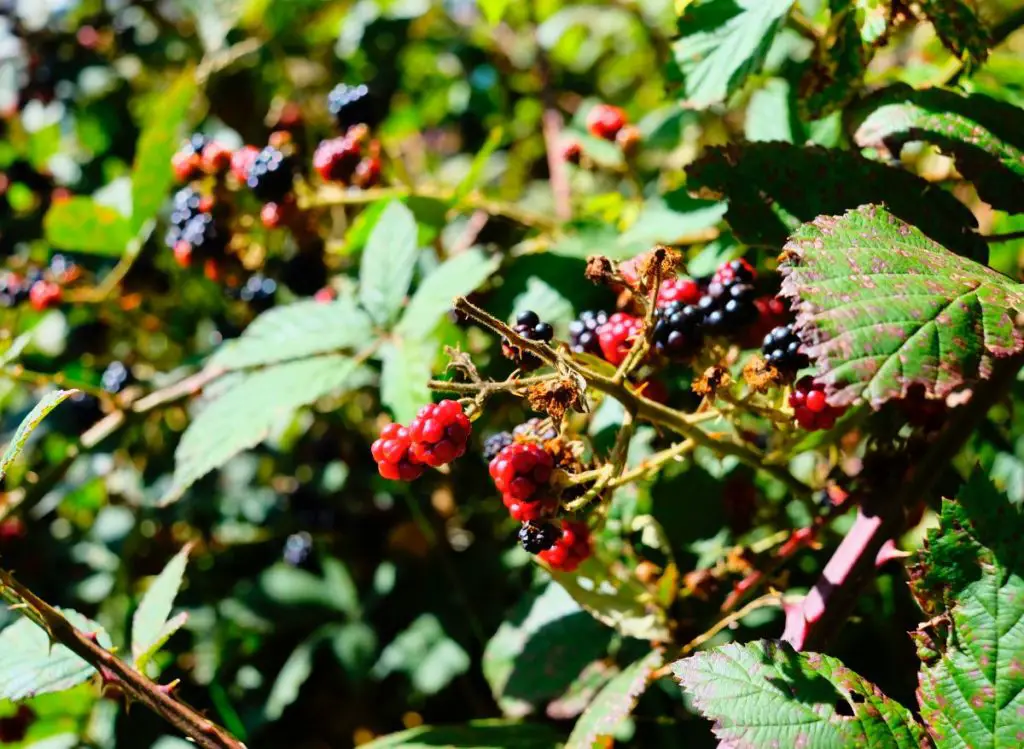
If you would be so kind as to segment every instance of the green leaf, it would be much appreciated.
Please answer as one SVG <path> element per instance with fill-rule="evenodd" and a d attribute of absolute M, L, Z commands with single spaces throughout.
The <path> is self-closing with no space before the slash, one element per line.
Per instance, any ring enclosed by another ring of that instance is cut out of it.
<path fill-rule="evenodd" d="M 748 244 L 780 248 L 799 225 L 822 215 L 836 215 L 865 204 L 885 204 L 892 213 L 955 252 L 982 261 L 987 258 L 987 246 L 975 232 L 978 223 L 970 210 L 949 193 L 939 190 L 922 178 L 906 171 L 869 160 L 856 153 L 813 146 L 799 146 L 783 143 L 754 143 L 744 146 L 731 146 L 708 149 L 703 156 L 687 168 L 688 186 L 702 197 L 729 198 L 729 209 L 725 217 L 737 239 Z"/>
<path fill-rule="evenodd" d="M 842 665 L 836 658 L 814 653 L 799 653 L 785 642 L 761 641 L 743 645 L 731 644 L 678 661 L 671 667 L 701 714 L 715 721 L 714 734 L 726 745 L 738 747 L 813 747 L 817 749 L 889 749 L 917 749 L 927 745 L 925 733 L 905 708 L 884 696 L 876 687 Z"/>
<path fill-rule="evenodd" d="M 196 480 L 222 465 L 239 453 L 255 446 L 268 436 L 275 425 L 292 416 L 298 408 L 311 404 L 321 397 L 333 392 L 361 387 L 369 381 L 368 370 L 344 356 L 330 355 L 274 365 L 266 369 L 225 378 L 218 396 L 202 410 L 185 431 L 175 452 L 175 469 L 171 488 L 163 499 L 165 503 L 177 500 Z"/>
<path fill-rule="evenodd" d="M 279 719 L 287 707 L 297 700 L 302 685 L 307 681 L 313 670 L 315 653 L 322 642 L 332 637 L 338 626 L 333 624 L 321 627 L 294 649 L 278 673 L 264 707 L 264 716 L 269 722 Z"/>
<path fill-rule="evenodd" d="M 0 699 L 21 700 L 36 695 L 67 690 L 85 681 L 94 673 L 94 668 L 64 645 L 52 645 L 46 632 L 30 620 L 21 618 L 0 632 Z M 72 610 L 61 610 L 62 614 L 74 627 L 83 632 L 96 634 L 98 645 L 109 650 L 113 645 L 106 631 L 98 624 Z"/>
<path fill-rule="evenodd" d="M 865 99 L 859 106 L 854 138 L 858 145 L 866 148 L 883 149 L 898 158 L 902 148 L 907 142 L 922 141 L 931 143 L 956 160 L 957 168 L 963 176 L 974 183 L 981 198 L 997 209 L 1024 213 L 1024 113 L 1019 109 L 982 94 L 964 95 L 935 88 L 919 91 L 902 84 L 884 89 Z"/>
<path fill-rule="evenodd" d="M 362 749 L 553 749 L 560 745 L 559 736 L 548 726 L 497 720 L 483 720 L 459 726 L 423 726 L 383 737 L 362 746 Z"/>
<path fill-rule="evenodd" d="M 439 692 L 458 676 L 468 671 L 471 663 L 469 656 L 456 641 L 447 636 L 439 620 L 433 614 L 422 614 L 390 643 L 385 647 L 373 669 L 372 673 L 375 678 L 382 679 L 393 673 L 402 673 L 408 677 L 416 694 L 429 696 Z"/>
<path fill-rule="evenodd" d="M 181 143 L 183 136 L 182 129 L 198 90 L 194 71 L 190 67 L 180 74 L 171 86 L 153 102 L 137 143 L 135 160 L 132 169 L 132 213 L 130 230 L 133 235 L 158 212 L 174 182 L 171 160 Z"/>
<path fill-rule="evenodd" d="M 532 592 L 520 601 L 510 616 L 487 643 L 483 657 L 483 672 L 502 711 L 507 717 L 523 717 L 532 712 L 535 706 L 564 692 L 587 665 L 606 654 L 613 633 L 586 613 L 559 584 L 550 582 L 541 589 Z"/>
<path fill-rule="evenodd" d="M 360 302 L 374 320 L 381 325 L 388 325 L 394 318 L 403 303 L 414 273 L 418 246 L 416 221 L 411 211 L 401 202 L 393 201 L 387 205 L 375 226 L 363 251 L 360 269 Z"/>
<path fill-rule="evenodd" d="M 260 315 L 250 324 L 239 338 L 228 342 L 211 357 L 208 366 L 233 370 L 267 365 L 319 355 L 361 348 L 374 341 L 374 333 L 370 319 L 350 297 L 343 296 L 331 302 L 322 303 L 311 300 L 305 300 L 272 309 Z"/>
<path fill-rule="evenodd" d="M 430 335 L 451 308 L 454 297 L 468 295 L 486 281 L 497 269 L 500 258 L 486 256 L 479 248 L 472 248 L 444 262 L 425 278 L 416 290 L 395 329 L 397 334 L 420 341 Z"/>
<path fill-rule="evenodd" d="M 576 723 L 566 745 L 566 749 L 592 749 L 601 737 L 613 736 L 619 725 L 629 716 L 647 687 L 653 673 L 661 666 L 663 661 L 661 653 L 654 650 L 628 667 L 610 681 L 598 694 Z"/>
<path fill-rule="evenodd" d="M 978 8 L 974 0 L 920 0 L 919 7 L 924 16 L 931 22 L 943 44 L 955 55 L 966 62 L 968 70 L 983 63 L 986 59 L 992 42 L 990 33 L 980 19 Z"/>
<path fill-rule="evenodd" d="M 504 135 L 503 127 L 495 127 L 489 134 L 484 144 L 474 157 L 469 169 L 466 174 L 456 187 L 452 200 L 452 206 L 458 206 L 464 197 L 476 188 L 490 159 L 501 143 Z"/>
<path fill-rule="evenodd" d="M 33 431 L 39 426 L 43 419 L 61 403 L 69 397 L 77 393 L 77 390 L 58 390 L 49 394 L 39 401 L 19 425 L 0 459 L 0 481 L 4 478 L 11 465 L 21 453 Z"/>
<path fill-rule="evenodd" d="M 490 25 L 495 26 L 502 20 L 511 0 L 480 0 L 479 4 L 486 20 Z"/>
<path fill-rule="evenodd" d="M 674 65 L 669 77 L 682 82 L 682 105 L 687 108 L 704 109 L 724 101 L 741 86 L 749 75 L 759 70 L 775 36 L 794 0 L 697 0 L 688 4 L 679 24 L 680 37 L 673 43 Z"/>
<path fill-rule="evenodd" d="M 831 393 L 830 402 L 839 406 L 862 398 L 877 408 L 889 399 L 905 397 L 911 385 L 923 386 L 927 395 L 942 398 L 988 378 L 995 359 L 1018 353 L 1024 346 L 1024 335 L 1015 322 L 1024 302 L 1021 286 L 991 269 L 955 255 L 883 209 L 869 205 L 837 217 L 821 217 L 799 229 L 786 247 L 789 260 L 783 270 L 782 294 L 797 303 L 797 328 Z"/>
<path fill-rule="evenodd" d="M 595 619 L 629 637 L 659 642 L 668 641 L 669 637 L 665 612 L 650 605 L 648 591 L 635 578 L 620 576 L 595 555 L 586 560 L 572 573 L 555 570 L 550 571 L 552 576 Z"/>
<path fill-rule="evenodd" d="M 324 562 L 324 578 L 319 577 L 311 572 L 280 563 L 266 569 L 260 576 L 260 589 L 277 605 L 286 607 L 319 606 L 343 613 L 349 616 L 357 616 L 359 609 L 358 593 L 348 572 L 339 560 L 329 559 Z"/>
<path fill-rule="evenodd" d="M 943 616 L 931 622 L 940 622 L 930 638 L 940 657 L 923 666 L 919 678 L 920 709 L 938 749 L 958 747 L 1020 747 L 1024 721 L 1024 550 L 1020 540 L 1024 534 L 1024 517 L 978 469 L 959 494 L 959 501 L 943 500 L 940 527 L 929 532 L 926 548 L 920 553 L 911 575 L 916 595 L 931 599 Z"/>
<path fill-rule="evenodd" d="M 707 233 L 719 223 L 727 208 L 726 203 L 695 199 L 690 196 L 684 188 L 647 200 L 632 226 L 623 233 L 617 243 L 628 246 L 651 246 L 655 244 L 675 244 L 690 243 L 712 237 Z"/>
<path fill-rule="evenodd" d="M 144 670 L 146 664 L 171 635 L 184 624 L 187 618 L 181 616 L 171 619 L 171 613 L 174 601 L 182 584 L 191 546 L 187 544 L 163 569 L 146 591 L 133 617 L 131 650 L 136 669 Z"/>
<path fill-rule="evenodd" d="M 46 239 L 53 246 L 60 249 L 103 256 L 118 257 L 124 252 L 129 242 L 135 235 L 132 226 L 127 218 L 111 207 L 100 205 L 90 198 L 83 196 L 75 196 L 66 200 L 53 203 L 44 217 L 44 228 Z"/>
<path fill-rule="evenodd" d="M 773 78 L 766 81 L 765 85 L 752 93 L 745 113 L 744 134 L 749 142 L 777 141 L 792 143 L 798 139 L 793 135 L 799 126 L 791 110 L 792 93 L 789 82 L 781 78 Z"/>
<path fill-rule="evenodd" d="M 431 395 L 428 385 L 432 367 L 434 343 L 430 341 L 403 339 L 396 339 L 381 347 L 380 354 L 383 364 L 380 393 L 382 402 L 390 411 L 397 421 L 406 422 L 414 417 L 419 409 L 431 401 Z"/>

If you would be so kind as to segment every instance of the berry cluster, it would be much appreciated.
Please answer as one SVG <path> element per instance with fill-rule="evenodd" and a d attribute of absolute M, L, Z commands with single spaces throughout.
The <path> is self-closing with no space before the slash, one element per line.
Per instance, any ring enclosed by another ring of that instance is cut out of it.
<path fill-rule="evenodd" d="M 554 459 L 542 446 L 533 442 L 515 442 L 501 450 L 489 464 L 489 472 L 502 497 L 503 503 L 513 518 L 525 522 L 553 514 L 557 506 L 557 499 L 547 489 L 554 466 Z"/>
<path fill-rule="evenodd" d="M 518 315 L 512 328 L 517 334 L 528 340 L 548 343 L 554 338 L 554 330 L 550 324 L 542 321 L 536 313 L 530 310 L 526 310 Z M 512 361 L 519 367 L 526 370 L 535 369 L 543 363 L 534 355 L 523 351 L 506 339 L 502 341 L 502 349 L 504 356 Z"/>
<path fill-rule="evenodd" d="M 716 335 L 729 335 L 737 333 L 757 320 L 758 310 L 756 303 L 756 291 L 753 285 L 755 274 L 753 269 L 746 260 L 738 259 L 721 265 L 716 271 L 709 285 L 699 300 L 697 305 L 703 314 L 703 326 L 707 332 Z"/>
<path fill-rule="evenodd" d="M 703 342 L 702 322 L 703 318 L 701 310 L 692 304 L 675 301 L 656 310 L 656 319 L 653 336 L 656 352 L 670 359 L 677 360 L 689 358 L 700 349 Z"/>
<path fill-rule="evenodd" d="M 57 306 L 63 301 L 64 287 L 81 276 L 81 269 L 62 255 L 57 254 L 52 257 L 49 266 L 45 268 L 29 267 L 21 274 L 10 272 L 0 274 L 0 308 L 12 308 L 28 302 L 34 310 L 43 311 Z"/>
<path fill-rule="evenodd" d="M 421 476 L 426 466 L 439 467 L 461 457 L 465 452 L 471 431 L 471 425 L 461 406 L 456 401 L 444 400 L 439 403 L 423 406 L 407 428 L 399 424 L 393 423 L 386 426 L 371 447 L 371 454 L 378 465 L 379 475 L 392 480 L 411 481 Z"/>
<path fill-rule="evenodd" d="M 602 103 L 593 106 L 587 114 L 585 123 L 588 132 L 594 137 L 616 143 L 624 154 L 628 157 L 635 155 L 642 141 L 642 134 L 636 126 L 629 124 L 625 111 L 619 107 Z M 568 163 L 579 164 L 584 153 L 581 144 L 576 139 L 568 139 L 562 143 L 562 159 Z"/>
<path fill-rule="evenodd" d="M 828 405 L 824 387 L 816 382 L 809 376 L 804 376 L 797 381 L 789 397 L 789 404 L 794 410 L 794 418 L 799 426 L 810 431 L 831 429 L 845 409 Z"/>
<path fill-rule="evenodd" d="M 762 346 L 762 350 L 765 360 L 780 371 L 786 373 L 794 373 L 798 370 L 808 365 L 808 357 L 801 352 L 802 341 L 794 330 L 792 325 L 783 325 L 775 328 L 765 336 Z"/>
<path fill-rule="evenodd" d="M 544 534 L 543 541 L 553 535 L 555 539 L 548 548 L 539 552 L 537 556 L 554 569 L 569 572 L 576 570 L 581 563 L 592 554 L 592 547 L 589 529 L 586 523 L 562 520 L 560 529 L 554 528 Z"/>
<path fill-rule="evenodd" d="M 616 366 L 624 361 L 636 338 L 641 332 L 643 321 L 638 317 L 622 312 L 616 312 L 610 316 L 606 322 L 598 327 L 596 331 L 601 352 L 604 359 Z"/>
<path fill-rule="evenodd" d="M 701 295 L 701 290 L 697 281 L 688 277 L 683 276 L 675 278 L 663 280 L 660 285 L 657 300 L 657 306 L 664 307 L 676 303 L 687 305 L 695 305 L 699 302 Z"/>

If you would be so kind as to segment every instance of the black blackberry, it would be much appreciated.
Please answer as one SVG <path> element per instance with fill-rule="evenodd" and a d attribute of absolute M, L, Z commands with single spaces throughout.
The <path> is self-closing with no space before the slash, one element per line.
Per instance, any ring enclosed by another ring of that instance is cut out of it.
<path fill-rule="evenodd" d="M 546 322 L 542 322 L 537 314 L 532 311 L 528 310 L 518 314 L 513 330 L 525 338 L 530 340 L 548 342 L 552 340 L 554 333 L 552 326 Z"/>
<path fill-rule="evenodd" d="M 241 301 L 249 303 L 254 309 L 266 309 L 273 305 L 274 299 L 277 289 L 277 281 L 260 274 L 255 274 L 248 279 L 245 284 L 238 290 L 237 295 Z"/>
<path fill-rule="evenodd" d="M 712 279 L 712 283 L 719 283 L 726 287 L 737 283 L 750 284 L 755 280 L 756 273 L 750 263 L 742 258 L 723 263 L 717 267 Z"/>
<path fill-rule="evenodd" d="M 513 443 L 513 434 L 507 431 L 503 431 L 491 435 L 483 442 L 482 454 L 485 461 L 489 463 L 496 457 L 501 450 Z"/>
<path fill-rule="evenodd" d="M 201 195 L 194 189 L 186 186 L 177 191 L 173 197 L 170 224 L 180 230 L 195 216 L 200 213 L 199 207 L 202 199 Z"/>
<path fill-rule="evenodd" d="M 31 285 L 27 283 L 16 274 L 8 272 L 0 275 L 0 308 L 12 308 L 27 300 L 29 291 Z"/>
<path fill-rule="evenodd" d="M 110 394 L 115 395 L 123 390 L 123 388 L 135 380 L 129 368 L 122 361 L 115 361 L 110 363 L 101 376 L 101 384 L 104 390 Z"/>
<path fill-rule="evenodd" d="M 707 292 L 697 304 L 704 316 L 702 324 L 706 332 L 718 335 L 726 335 L 733 333 L 754 322 L 758 316 L 758 310 L 755 303 L 756 291 L 753 286 L 745 283 L 736 283 L 725 285 L 714 282 L 709 285 Z"/>
<path fill-rule="evenodd" d="M 285 156 L 280 150 L 272 146 L 266 146 L 255 157 L 250 167 L 247 182 L 248 186 L 258 198 L 264 202 L 279 202 L 285 198 L 292 189 L 295 169 L 294 161 L 290 158 Z"/>
<path fill-rule="evenodd" d="M 588 310 L 580 313 L 579 317 L 569 324 L 569 339 L 571 350 L 576 353 L 586 353 L 601 357 L 601 350 L 597 333 L 597 328 L 608 321 L 608 314 L 604 311 L 594 311 Z"/>
<path fill-rule="evenodd" d="M 334 87 L 327 96 L 328 111 L 335 119 L 339 128 L 343 131 L 354 125 L 364 123 L 370 123 L 373 118 L 373 111 L 372 100 L 368 86 L 361 84 L 351 86 L 342 83 Z"/>
<path fill-rule="evenodd" d="M 211 213 L 199 213 L 191 218 L 181 230 L 180 239 L 189 244 L 196 252 L 200 252 L 205 256 L 214 256 L 222 254 L 227 246 L 228 238 L 218 225 Z"/>
<path fill-rule="evenodd" d="M 523 548 L 531 554 L 537 554 L 553 547 L 562 534 L 561 530 L 548 523 L 541 523 L 537 524 L 528 522 L 523 524 L 518 533 L 518 538 Z"/>
<path fill-rule="evenodd" d="M 808 358 L 800 350 L 802 342 L 793 329 L 792 325 L 783 325 L 775 328 L 765 336 L 762 347 L 762 351 L 766 361 L 781 371 L 790 372 L 795 372 L 808 364 Z"/>
<path fill-rule="evenodd" d="M 513 436 L 522 439 L 543 442 L 547 442 L 558 438 L 558 432 L 549 420 L 535 417 L 523 423 L 516 426 L 513 430 Z"/>
<path fill-rule="evenodd" d="M 657 310 L 653 339 L 658 353 L 671 359 L 684 359 L 696 353 L 703 342 L 703 335 L 701 327 L 704 317 L 703 311 L 693 305 L 685 305 L 681 302 L 675 301 Z"/>
<path fill-rule="evenodd" d="M 286 564 L 296 567 L 302 567 L 309 559 L 312 552 L 312 536 L 307 532 L 301 531 L 294 534 L 290 535 L 286 541 L 282 556 Z"/>

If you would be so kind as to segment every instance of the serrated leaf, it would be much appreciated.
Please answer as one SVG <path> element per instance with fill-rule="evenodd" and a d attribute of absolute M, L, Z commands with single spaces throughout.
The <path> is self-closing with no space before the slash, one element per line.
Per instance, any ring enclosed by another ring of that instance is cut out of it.
<path fill-rule="evenodd" d="M 1024 517 L 978 469 L 959 494 L 959 501 L 943 500 L 940 527 L 929 532 L 926 548 L 920 553 L 912 573 L 913 589 L 919 597 L 930 597 L 938 611 L 948 613 L 949 626 L 940 627 L 932 641 L 936 646 L 939 660 L 924 665 L 919 676 L 918 695 L 922 713 L 938 749 L 969 747 L 1019 747 L 1024 730 L 1024 548 L 1020 540 L 1024 534 Z"/>
<path fill-rule="evenodd" d="M 781 78 L 771 78 L 764 85 L 752 93 L 745 112 L 744 135 L 749 142 L 764 142 L 779 141 L 792 143 L 797 139 L 794 134 L 799 126 L 792 111 L 792 92 L 789 82 Z"/>
<path fill-rule="evenodd" d="M 988 378 L 995 359 L 1015 354 L 1024 348 L 1024 333 L 1016 325 L 1017 314 L 1024 308 L 1023 288 L 989 268 L 955 255 L 881 208 L 868 205 L 840 216 L 819 218 L 797 230 L 786 249 L 789 260 L 783 269 L 782 293 L 797 305 L 797 328 L 830 391 L 831 404 L 848 404 L 862 398 L 877 408 L 890 399 L 905 397 L 912 385 L 923 386 L 927 395 L 941 398 Z"/>
<path fill-rule="evenodd" d="M 6 448 L 0 461 L 0 481 L 4 478 L 8 469 L 21 453 L 33 431 L 37 428 L 46 416 L 65 400 L 79 391 L 73 390 L 58 390 L 49 394 L 36 404 L 30 412 L 19 425 Z"/>
<path fill-rule="evenodd" d="M 884 203 L 892 213 L 955 252 L 985 262 L 988 247 L 974 231 L 978 223 L 970 210 L 949 193 L 939 190 L 922 178 L 903 170 L 869 160 L 856 153 L 813 146 L 798 146 L 782 143 L 755 143 L 747 145 L 708 149 L 703 156 L 687 168 L 688 186 L 703 197 L 729 198 L 729 208 L 725 217 L 737 239 L 748 244 L 780 248 L 799 225 L 822 215 L 837 215 L 862 205 Z"/>
<path fill-rule="evenodd" d="M 563 693 L 586 666 L 607 653 L 613 632 L 595 620 L 578 605 L 560 584 L 548 583 L 542 589 L 532 592 L 520 602 L 486 645 L 482 665 L 484 675 L 503 713 L 509 717 L 523 717 L 531 713 L 539 703 Z M 550 667 L 552 663 L 559 663 L 557 670 Z"/>
<path fill-rule="evenodd" d="M 120 256 L 125 250 L 134 233 L 131 223 L 126 217 L 113 208 L 102 205 L 85 196 L 75 196 L 66 200 L 52 203 L 44 218 L 44 230 L 47 241 L 56 248 L 89 254 L 114 257 Z"/>
<path fill-rule="evenodd" d="M 259 371 L 237 375 L 225 385 L 225 390 L 199 413 L 185 431 L 175 452 L 175 469 L 171 488 L 164 498 L 164 503 L 176 500 L 197 480 L 243 451 L 255 446 L 268 436 L 274 425 L 289 417 L 299 408 L 313 403 L 321 397 L 333 392 L 361 387 L 370 380 L 369 370 L 341 355 L 330 355 L 275 365 Z"/>
<path fill-rule="evenodd" d="M 207 366 L 232 370 L 267 365 L 319 355 L 357 349 L 369 344 L 375 338 L 372 323 L 351 297 L 343 296 L 331 302 L 322 303 L 311 300 L 305 300 L 272 309 L 260 315 L 250 324 L 239 338 L 229 341 L 212 356 Z"/>
<path fill-rule="evenodd" d="M 136 148 L 136 154 L 132 169 L 132 213 L 130 228 L 132 235 L 157 214 L 174 182 L 171 160 L 183 140 L 182 130 L 191 105 L 197 94 L 198 89 L 193 69 L 189 68 L 182 72 L 166 91 L 155 100 L 144 124 Z"/>
<path fill-rule="evenodd" d="M 682 105 L 689 108 L 704 109 L 724 101 L 743 84 L 748 75 L 759 70 L 777 31 L 793 4 L 793 0 L 698 0 L 687 5 L 678 25 L 680 36 L 673 44 L 674 66 L 670 71 L 670 77 L 682 83 Z"/>
<path fill-rule="evenodd" d="M 832 11 L 828 30 L 817 43 L 809 68 L 801 78 L 799 102 L 804 119 L 818 119 L 843 108 L 854 99 L 862 88 L 863 80 L 878 40 L 874 33 L 877 14 L 882 14 L 883 28 L 888 19 L 889 3 L 876 0 L 861 0 L 855 3 L 844 0 L 831 0 Z"/>
<path fill-rule="evenodd" d="M 412 280 L 415 268 L 418 245 L 416 220 L 409 208 L 399 201 L 392 201 L 387 205 L 376 224 L 363 251 L 360 268 L 360 281 L 359 298 L 362 305 L 378 325 L 387 325 L 392 321 L 401 307 Z"/>
<path fill-rule="evenodd" d="M 651 676 L 661 665 L 663 661 L 661 653 L 653 651 L 625 669 L 605 686 L 577 721 L 564 749 L 591 749 L 599 739 L 613 735 L 620 724 L 629 716 L 647 687 Z"/>
<path fill-rule="evenodd" d="M 714 734 L 732 749 L 774 746 L 822 749 L 917 749 L 927 745 L 924 730 L 915 722 L 909 711 L 830 656 L 798 652 L 785 642 L 763 641 L 744 644 L 731 644 L 678 661 L 671 668 L 685 690 L 692 696 L 695 706 L 706 717 L 715 721 Z"/>
<path fill-rule="evenodd" d="M 170 621 L 173 604 L 182 584 L 191 546 L 187 544 L 163 569 L 145 592 L 133 616 L 131 650 L 136 669 L 143 670 L 148 661 L 176 629 L 168 632 L 167 628 Z M 178 627 L 185 623 L 182 620 Z"/>
<path fill-rule="evenodd" d="M 918 4 L 923 15 L 931 22 L 943 44 L 954 54 L 966 62 L 969 69 L 982 64 L 987 57 L 992 41 L 990 33 L 979 17 L 978 9 L 974 0 L 921 0 Z"/>
<path fill-rule="evenodd" d="M 414 417 L 420 408 L 430 402 L 431 394 L 428 386 L 435 347 L 432 342 L 408 339 L 396 339 L 381 348 L 380 355 L 383 362 L 381 377 L 381 400 L 398 422 L 406 422 Z"/>
<path fill-rule="evenodd" d="M 884 89 L 861 101 L 854 139 L 860 147 L 883 148 L 897 158 L 904 144 L 914 141 L 924 141 L 933 144 L 956 160 L 957 168 L 963 176 L 974 183 L 981 198 L 997 209 L 1024 213 L 1024 114 L 1017 108 L 982 94 L 965 95 L 935 88 L 918 91 L 901 84 Z"/>
<path fill-rule="evenodd" d="M 69 689 L 83 682 L 91 676 L 95 669 L 80 657 L 63 645 L 52 645 L 46 631 L 23 617 L 0 632 L 0 699 L 20 700 L 37 695 Z M 97 634 L 97 644 L 106 649 L 111 649 L 112 643 L 106 631 L 98 624 L 72 610 L 61 610 L 62 614 L 74 627 L 83 632 Z"/>
<path fill-rule="evenodd" d="M 560 744 L 558 735 L 550 726 L 498 720 L 484 720 L 456 726 L 423 726 L 383 737 L 362 746 L 362 749 L 553 749 Z"/>
<path fill-rule="evenodd" d="M 430 335 L 451 308 L 454 297 L 467 295 L 477 288 L 497 270 L 500 259 L 496 257 L 488 257 L 479 248 L 472 248 L 444 262 L 420 283 L 395 329 L 397 334 L 414 339 L 422 339 Z"/>
<path fill-rule="evenodd" d="M 657 642 L 667 641 L 669 637 L 665 612 L 650 605 L 648 591 L 633 578 L 620 577 L 595 555 L 585 560 L 574 573 L 552 570 L 551 575 L 594 618 L 626 636 Z"/>

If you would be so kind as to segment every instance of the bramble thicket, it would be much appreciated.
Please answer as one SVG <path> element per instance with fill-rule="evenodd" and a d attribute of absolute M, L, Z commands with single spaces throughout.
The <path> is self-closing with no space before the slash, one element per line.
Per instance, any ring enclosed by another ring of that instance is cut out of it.
<path fill-rule="evenodd" d="M 1024 393 L 1024 5 L 1013 0 L 615 0 L 597 3 L 391 0 L 72 0 L 0 4 L 0 414 L 0 599 L 0 745 L 43 749 L 419 747 L 727 747 L 1016 748 L 1024 745 Z"/>

